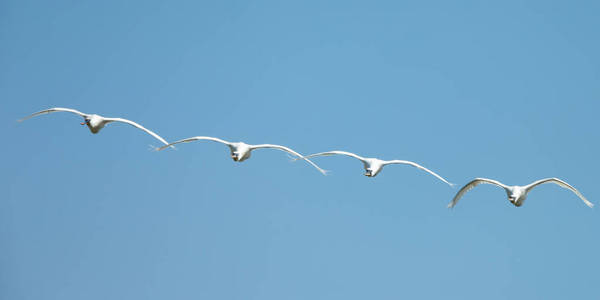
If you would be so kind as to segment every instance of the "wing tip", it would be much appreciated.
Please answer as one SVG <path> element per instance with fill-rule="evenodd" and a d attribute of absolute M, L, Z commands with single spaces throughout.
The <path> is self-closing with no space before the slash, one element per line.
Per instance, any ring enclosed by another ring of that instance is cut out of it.
<path fill-rule="evenodd" d="M 29 115 L 24 117 L 17 120 L 17 122 L 22 122 L 33 117 L 35 115 L 33 114 L 31 115 Z"/>
<path fill-rule="evenodd" d="M 155 152 L 159 151 L 159 147 L 155 146 L 151 144 L 148 145 L 148 150 L 151 151 L 155 151 Z"/>

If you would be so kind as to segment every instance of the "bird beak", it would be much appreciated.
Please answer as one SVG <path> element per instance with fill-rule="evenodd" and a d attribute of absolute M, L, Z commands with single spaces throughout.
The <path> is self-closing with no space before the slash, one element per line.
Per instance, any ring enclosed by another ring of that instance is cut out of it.
<path fill-rule="evenodd" d="M 83 122 L 81 123 L 79 124 L 81 125 L 85 125 L 87 123 Z"/>

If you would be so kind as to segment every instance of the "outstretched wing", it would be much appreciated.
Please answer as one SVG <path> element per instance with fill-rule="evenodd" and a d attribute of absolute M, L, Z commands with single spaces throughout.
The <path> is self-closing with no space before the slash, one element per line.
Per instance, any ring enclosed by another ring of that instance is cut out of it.
<path fill-rule="evenodd" d="M 565 182 L 557 178 L 545 178 L 547 179 L 542 179 L 534 182 L 530 184 L 525 187 L 526 191 L 528 192 L 535 187 L 542 184 L 547 183 L 554 183 L 562 187 L 570 190 L 576 194 L 587 206 L 592 207 L 595 205 L 589 201 L 576 189 L 572 186 Z"/>
<path fill-rule="evenodd" d="M 498 181 L 484 178 L 476 178 L 461 188 L 450 203 L 448 205 L 449 209 L 450 208 L 454 207 L 462 196 L 467 192 L 475 187 L 480 184 L 490 184 L 498 186 L 504 188 L 505 190 L 509 188 L 508 187 Z"/>
<path fill-rule="evenodd" d="M 166 145 L 156 149 L 158 151 L 164 150 L 164 149 L 168 147 L 172 147 L 173 145 L 181 143 L 185 143 L 200 140 L 208 140 L 218 142 L 226 145 L 230 147 L 231 143 L 220 139 L 219 138 L 203 136 L 195 136 L 197 137 L 192 137 L 180 140 Z"/>
<path fill-rule="evenodd" d="M 452 187 L 455 185 L 451 183 L 439 175 L 432 171 L 416 163 L 410 161 L 400 160 L 392 160 L 390 161 L 386 161 L 385 160 L 384 165 L 393 164 L 401 164 L 410 165 L 427 172 L 436 177 L 439 179 Z"/>
<path fill-rule="evenodd" d="M 252 145 L 249 147 L 253 150 L 255 149 L 268 148 L 277 149 L 288 153 L 298 157 L 297 159 L 302 159 L 306 161 L 314 167 L 320 172 L 324 175 L 327 175 L 327 171 L 321 168 L 306 157 L 304 157 L 300 154 L 293 150 L 287 147 L 279 145 L 269 144 L 261 144 L 259 145 Z"/>
<path fill-rule="evenodd" d="M 149 130 L 137 123 L 126 119 L 120 118 L 104 118 L 104 120 L 108 123 L 115 122 L 119 122 L 131 125 L 151 135 L 155 138 L 159 140 L 166 145 L 170 144 L 169 143 L 157 134 L 152 131 Z"/>
<path fill-rule="evenodd" d="M 19 120 L 17 121 L 21 122 L 28 119 L 39 115 L 52 113 L 55 112 L 68 112 L 73 113 L 85 118 L 88 115 L 74 109 L 65 108 L 61 108 L 57 107 L 58 108 L 52 108 L 44 110 L 34 113 Z"/>
<path fill-rule="evenodd" d="M 313 157 L 322 156 L 343 155 L 355 158 L 361 161 L 365 167 L 366 169 L 367 165 L 366 159 L 353 153 L 342 151 L 341 151 L 336 150 L 332 151 L 317 153 L 295 159 L 296 160 L 301 159 L 305 159 Z"/>

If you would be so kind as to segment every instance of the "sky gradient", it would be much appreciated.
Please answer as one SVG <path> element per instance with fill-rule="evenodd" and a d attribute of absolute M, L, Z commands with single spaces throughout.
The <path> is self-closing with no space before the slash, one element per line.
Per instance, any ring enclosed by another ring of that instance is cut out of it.
<path fill-rule="evenodd" d="M 294 162 L 277 150 L 258 150 L 244 163 L 233 162 L 225 145 L 199 141 L 157 153 L 148 149 L 158 141 L 124 124 L 110 124 L 95 136 L 79 124 L 81 117 L 60 112 L 19 123 L 15 121 L 38 110 L 58 106 L 136 121 L 171 141 L 202 134 L 237 142 L 283 144 L 304 154 L 341 149 L 369 157 L 411 160 L 427 167 L 460 186 L 477 176 L 496 179 L 510 185 L 523 185 L 544 177 L 559 177 L 576 187 L 592 202 L 600 206 L 597 171 L 600 167 L 600 38 L 600 3 L 596 1 L 260 1 L 10 1 L 0 1 L 0 133 L 5 140 L 0 175 L 0 299 L 562 299 L 595 299 L 599 297 L 600 243 L 600 215 L 568 191 L 550 184 L 535 189 L 521 208 L 512 207 L 501 189 L 486 185 L 470 191 L 452 211 L 445 207 L 458 190 L 410 166 L 388 166 L 375 178 L 365 178 L 361 163 L 348 157 L 320 157 L 313 161 L 332 173 L 325 177 L 304 162 Z"/>

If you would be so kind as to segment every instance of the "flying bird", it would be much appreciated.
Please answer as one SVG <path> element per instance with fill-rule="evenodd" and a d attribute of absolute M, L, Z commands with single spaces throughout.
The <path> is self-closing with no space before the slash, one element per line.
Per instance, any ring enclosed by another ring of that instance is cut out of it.
<path fill-rule="evenodd" d="M 565 182 L 557 178 L 548 178 L 539 180 L 525 186 L 508 186 L 498 181 L 484 178 L 476 178 L 460 189 L 448 206 L 450 208 L 454 207 L 462 196 L 471 189 L 480 184 L 490 184 L 502 187 L 506 192 L 509 200 L 514 206 L 520 207 L 524 202 L 529 192 L 536 186 L 546 183 L 554 183 L 562 187 L 570 190 L 578 196 L 588 207 L 593 207 L 593 204 L 584 197 L 577 189 Z"/>
<path fill-rule="evenodd" d="M 291 149 L 287 147 L 279 145 L 269 144 L 262 144 L 252 145 L 241 142 L 230 142 L 217 138 L 213 137 L 201 136 L 194 137 L 183 139 L 161 147 L 155 150 L 160 151 L 170 146 L 181 143 L 185 143 L 200 140 L 206 140 L 218 142 L 224 144 L 229 147 L 231 157 L 234 161 L 239 162 L 245 161 L 247 159 L 251 157 L 251 151 L 258 149 L 268 148 L 280 150 L 288 153 L 306 161 L 314 167 L 320 172 L 324 175 L 326 175 L 327 171 L 322 169 L 314 163 L 308 159 L 302 157 L 302 155 Z"/>
<path fill-rule="evenodd" d="M 49 109 L 43 110 L 30 115 L 22 119 L 18 120 L 20 122 L 39 115 L 52 113 L 55 112 L 68 112 L 76 114 L 84 118 L 84 122 L 80 123 L 82 125 L 86 125 L 93 134 L 97 133 L 106 125 L 113 122 L 119 122 L 128 124 L 142 130 L 151 135 L 155 138 L 159 140 L 166 145 L 169 143 L 161 137 L 155 133 L 132 121 L 126 119 L 120 118 L 111 118 L 103 117 L 99 115 L 95 114 L 86 114 L 81 112 L 74 109 L 64 108 L 51 108 Z"/>
<path fill-rule="evenodd" d="M 391 160 L 387 161 L 374 158 L 365 158 L 360 156 L 353 153 L 342 151 L 328 151 L 309 155 L 301 158 L 308 158 L 319 156 L 343 155 L 348 156 L 355 158 L 359 160 L 363 163 L 365 171 L 364 175 L 370 177 L 374 177 L 381 171 L 384 166 L 392 164 L 399 164 L 410 165 L 417 168 L 425 171 L 436 177 L 447 184 L 453 187 L 453 184 L 449 182 L 434 172 L 416 163 L 410 161 L 400 160 Z M 301 159 L 298 158 L 294 160 Z"/>

